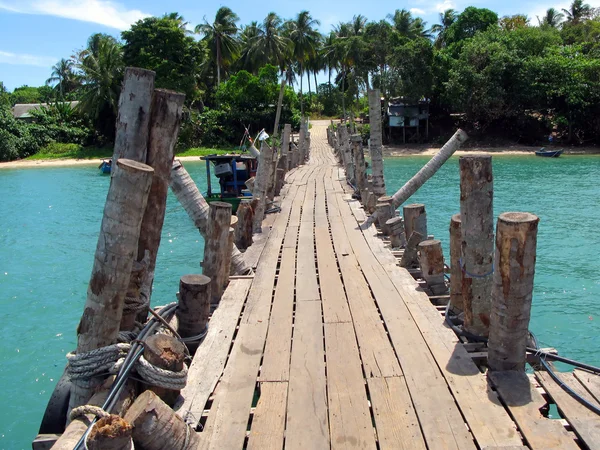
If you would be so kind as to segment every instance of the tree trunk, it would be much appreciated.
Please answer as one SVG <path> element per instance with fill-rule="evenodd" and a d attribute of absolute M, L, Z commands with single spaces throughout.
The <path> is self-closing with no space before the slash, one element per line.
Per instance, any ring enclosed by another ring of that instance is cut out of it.
<path fill-rule="evenodd" d="M 420 243 L 418 247 L 419 253 L 419 263 L 424 280 L 427 282 L 428 286 L 434 295 L 440 295 L 447 292 L 444 276 L 444 261 L 441 241 L 437 240 L 425 240 Z"/>
<path fill-rule="evenodd" d="M 284 161 L 282 168 L 287 172 L 290 167 L 289 149 L 291 130 L 291 124 L 284 124 L 284 130 L 282 138 L 280 155 L 280 160 Z"/>
<path fill-rule="evenodd" d="M 278 129 L 281 115 L 284 93 L 285 93 L 286 81 L 285 76 L 281 82 L 281 86 L 278 101 L 275 121 L 273 133 L 273 137 L 277 137 L 278 135 L 279 130 Z"/>
<path fill-rule="evenodd" d="M 464 303 L 462 293 L 462 270 L 460 262 L 461 260 L 461 244 L 462 240 L 461 221 L 461 214 L 454 214 L 451 219 L 449 232 L 450 236 L 450 293 L 450 302 L 452 307 L 455 312 L 462 312 L 464 309 Z"/>
<path fill-rule="evenodd" d="M 217 307 L 229 278 L 229 267 L 224 266 L 228 259 L 226 254 L 228 246 L 229 232 L 232 208 L 231 204 L 217 201 L 210 204 L 207 236 L 205 240 L 203 267 L 203 274 L 211 279 L 211 307 Z"/>
<path fill-rule="evenodd" d="M 99 420 L 93 425 L 86 442 L 86 450 L 130 450 L 132 446 L 132 433 L 133 427 L 127 422 L 117 415 L 110 415 Z"/>
<path fill-rule="evenodd" d="M 179 304 L 176 311 L 178 327 L 177 331 L 181 337 L 186 338 L 200 335 L 205 332 L 208 322 L 210 310 L 210 299 L 211 295 L 210 288 L 211 279 L 203 275 L 185 275 L 180 278 L 179 293 Z M 200 339 L 193 342 L 185 342 L 190 354 L 194 354 L 201 341 Z"/>
<path fill-rule="evenodd" d="M 313 102 L 312 101 L 311 85 L 310 78 L 310 70 L 307 70 L 307 77 L 308 87 L 309 103 Z"/>
<path fill-rule="evenodd" d="M 237 212 L 238 222 L 234 241 L 236 246 L 241 250 L 245 250 L 252 245 L 252 226 L 254 214 L 250 203 L 242 202 L 239 206 Z"/>
<path fill-rule="evenodd" d="M 142 295 L 146 297 L 149 305 L 154 276 L 157 254 L 160 243 L 166 208 L 166 203 L 173 158 L 173 150 L 177 140 L 185 95 L 164 90 L 156 90 L 154 95 L 150 125 L 150 130 L 146 163 L 154 169 L 154 174 L 146 208 L 142 222 L 138 247 L 137 260 L 141 261 L 148 250 L 149 257 L 146 276 L 142 288 Z"/>
<path fill-rule="evenodd" d="M 487 336 L 489 332 L 493 265 L 494 236 L 493 219 L 493 185 L 492 162 L 491 156 L 476 155 L 460 157 L 459 161 L 460 171 L 460 199 L 461 223 L 462 291 L 465 317 L 464 321 L 466 330 L 476 335 Z"/>
<path fill-rule="evenodd" d="M 534 281 L 538 224 L 540 218 L 530 213 L 508 212 L 500 215 L 497 224 L 495 263 L 495 271 L 493 277 L 492 302 L 492 311 L 490 319 L 490 333 L 488 345 L 488 362 L 491 370 L 513 370 L 524 371 L 525 366 L 527 342 Z"/>
<path fill-rule="evenodd" d="M 380 91 L 376 89 L 368 91 L 370 127 L 370 143 L 369 150 L 371 158 L 373 182 L 373 187 L 374 191 L 377 196 L 384 196 L 386 192 L 384 176 L 382 149 L 382 137 Z"/>
<path fill-rule="evenodd" d="M 220 71 L 222 63 L 221 50 L 221 41 L 218 37 L 216 41 L 217 62 L 217 87 L 220 86 L 221 76 Z"/>
<path fill-rule="evenodd" d="M 146 162 L 149 125 L 154 88 L 155 72 L 138 68 L 126 68 L 118 107 L 118 115 L 116 121 L 116 131 L 112 167 L 116 167 L 117 159 L 124 158 L 141 162 Z"/>
<path fill-rule="evenodd" d="M 137 398 L 135 402 L 127 412 L 124 419 L 133 425 L 133 437 L 136 448 L 147 450 L 161 450 L 165 449 L 180 450 L 194 450 L 200 448 L 201 441 L 197 433 L 192 428 L 155 394 L 150 391 L 146 391 Z"/>
<path fill-rule="evenodd" d="M 254 189 L 253 193 L 253 197 L 257 197 L 260 200 L 255 211 L 253 229 L 255 233 L 262 233 L 262 223 L 266 206 L 269 177 L 273 155 L 273 153 L 269 146 L 263 141 L 261 146 L 261 150 Z"/>
<path fill-rule="evenodd" d="M 304 116 L 304 107 L 303 88 L 303 65 L 301 61 L 300 63 L 300 90 L 301 110 L 301 118 L 305 117 Z"/>
<path fill-rule="evenodd" d="M 412 204 L 404 206 L 403 210 L 403 215 L 406 237 L 408 239 L 415 230 L 422 235 L 423 239 L 427 239 L 428 234 L 427 227 L 427 218 L 424 204 Z"/>
<path fill-rule="evenodd" d="M 468 137 L 466 133 L 459 129 L 453 136 L 427 164 L 400 189 L 393 195 L 393 204 L 394 210 L 401 205 L 421 187 L 428 179 L 432 177 Z"/>
<path fill-rule="evenodd" d="M 354 177 L 356 189 L 360 192 L 365 187 L 367 174 L 366 173 L 365 161 L 364 156 L 362 144 L 362 139 L 360 135 L 352 135 L 351 140 L 353 149 L 353 153 L 354 165 L 353 163 L 354 171 Z"/>
<path fill-rule="evenodd" d="M 343 117 L 342 122 L 343 124 L 346 120 L 346 116 L 345 97 L 345 78 L 346 74 L 344 69 L 342 72 L 343 76 L 342 77 L 342 87 L 341 91 L 342 95 L 342 99 Z"/>
<path fill-rule="evenodd" d="M 318 92 L 317 75 L 317 71 L 314 71 L 313 73 L 314 77 L 315 89 L 315 93 L 318 99 Z"/>
<path fill-rule="evenodd" d="M 180 161 L 175 160 L 172 164 L 170 185 L 171 189 L 194 223 L 199 230 L 202 236 L 206 239 L 208 211 L 208 204 L 183 166 Z M 244 260 L 242 253 L 234 246 L 231 259 L 231 274 L 242 275 L 248 273 L 251 269 Z"/>
<path fill-rule="evenodd" d="M 83 314 L 77 330 L 78 338 L 77 353 L 82 353 L 116 343 L 123 311 L 125 295 L 129 284 L 131 271 L 137 249 L 142 218 L 146 205 L 154 170 L 147 165 L 126 159 L 120 159 L 115 166 L 108 193 L 102 222 Z M 86 404 L 99 382 L 95 380 L 88 384 L 73 380 L 69 409 Z"/>

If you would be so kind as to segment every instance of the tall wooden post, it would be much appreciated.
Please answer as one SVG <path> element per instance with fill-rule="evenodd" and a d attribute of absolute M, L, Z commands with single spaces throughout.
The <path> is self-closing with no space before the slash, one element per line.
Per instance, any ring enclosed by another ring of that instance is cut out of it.
<path fill-rule="evenodd" d="M 125 415 L 124 419 L 133 425 L 133 437 L 135 445 L 146 450 L 161 450 L 165 449 L 192 450 L 199 448 L 201 443 L 199 435 L 180 417 L 154 393 L 150 391 L 144 391 L 137 399 Z"/>
<path fill-rule="evenodd" d="M 487 336 L 489 331 L 489 320 L 491 308 L 491 299 L 493 264 L 493 185 L 492 162 L 491 156 L 479 155 L 459 157 L 460 175 L 460 200 L 461 220 L 462 290 L 465 316 L 464 323 L 466 330 L 476 335 Z"/>
<path fill-rule="evenodd" d="M 363 148 L 362 147 L 362 137 L 357 134 L 351 136 L 351 141 L 353 149 L 352 153 L 354 160 L 354 170 L 355 186 L 358 192 L 360 192 L 364 189 L 366 182 L 367 177 L 366 170 Z"/>
<path fill-rule="evenodd" d="M 419 253 L 419 262 L 423 278 L 427 283 L 434 295 L 440 295 L 446 293 L 447 291 L 444 278 L 444 261 L 441 241 L 437 240 L 425 240 L 418 245 Z"/>
<path fill-rule="evenodd" d="M 461 244 L 462 240 L 461 225 L 461 214 L 454 214 L 451 219 L 449 228 L 450 240 L 450 263 L 451 267 L 450 278 L 450 302 L 452 307 L 455 312 L 462 312 L 464 309 L 464 305 L 462 293 L 462 270 L 460 262 L 461 262 Z"/>
<path fill-rule="evenodd" d="M 127 67 L 125 71 L 118 107 L 118 115 L 116 121 L 116 130 L 113 159 L 113 167 L 116 167 L 117 159 L 124 158 L 142 162 L 146 161 L 149 125 L 154 88 L 155 72 L 139 68 Z"/>
<path fill-rule="evenodd" d="M 369 150 L 371 158 L 373 181 L 373 190 L 377 197 L 384 196 L 386 192 L 383 168 L 382 145 L 381 95 L 378 89 L 368 91 L 369 110 L 370 130 L 370 145 Z"/>
<path fill-rule="evenodd" d="M 252 228 L 254 212 L 249 202 L 242 202 L 238 207 L 237 213 L 238 221 L 234 241 L 236 246 L 243 251 L 252 245 L 253 241 L 252 236 Z"/>
<path fill-rule="evenodd" d="M 497 224 L 492 295 L 492 306 L 488 347 L 488 363 L 491 370 L 514 370 L 523 371 L 525 367 L 527 342 L 534 281 L 538 224 L 540 219 L 533 214 L 520 212 L 508 212 L 500 215 Z"/>
<path fill-rule="evenodd" d="M 185 275 L 180 278 L 179 293 L 179 303 L 176 313 L 178 321 L 178 333 L 184 338 L 201 335 L 207 327 L 210 310 L 210 278 L 204 275 Z M 201 340 L 185 343 L 191 354 L 194 354 Z"/>
<path fill-rule="evenodd" d="M 413 231 L 417 231 L 422 237 L 422 239 L 427 239 L 428 234 L 427 231 L 427 218 L 424 204 L 414 203 L 416 204 L 410 204 L 403 207 L 403 214 L 406 237 L 408 241 Z"/>
<path fill-rule="evenodd" d="M 263 141 L 261 147 L 261 154 L 259 160 L 255 184 L 254 187 L 253 196 L 261 199 L 255 210 L 253 229 L 255 233 L 262 233 L 262 223 L 266 206 L 269 175 L 271 168 L 273 153 L 267 144 Z"/>
<path fill-rule="evenodd" d="M 147 272 L 140 293 L 150 302 L 151 292 L 158 250 L 160 243 L 166 208 L 166 203 L 173 158 L 173 150 L 177 141 L 185 96 L 186 95 L 164 90 L 156 90 L 153 99 L 146 164 L 154 169 L 154 174 L 146 208 L 142 222 L 138 247 L 137 260 L 141 261 L 148 251 Z"/>
<path fill-rule="evenodd" d="M 299 157 L 297 163 L 299 165 L 305 164 L 306 150 L 306 137 L 305 118 L 302 116 L 301 120 L 299 133 L 298 150 Z"/>
<path fill-rule="evenodd" d="M 77 353 L 82 353 L 116 343 L 122 317 L 125 295 L 129 284 L 131 271 L 137 249 L 142 218 L 145 209 L 154 170 L 147 165 L 126 159 L 119 159 L 114 169 L 107 197 L 89 285 L 83 314 L 77 330 L 78 338 Z M 89 383 L 79 383 L 73 379 L 69 409 L 82 405 L 90 398 L 99 381 L 93 380 Z"/>
<path fill-rule="evenodd" d="M 172 164 L 170 185 L 171 189 L 194 223 L 199 230 L 202 236 L 206 239 L 207 233 L 208 204 L 183 166 L 177 159 Z M 243 256 L 237 247 L 234 246 L 231 257 L 231 274 L 246 274 L 251 269 L 245 261 Z"/>
<path fill-rule="evenodd" d="M 207 276 L 211 279 L 211 305 L 216 307 L 220 300 L 229 277 L 229 267 L 225 265 L 227 262 L 227 253 L 232 208 L 231 204 L 223 202 L 211 202 L 209 209 L 209 215 L 207 236 L 205 242 L 203 268 L 203 274 Z"/>

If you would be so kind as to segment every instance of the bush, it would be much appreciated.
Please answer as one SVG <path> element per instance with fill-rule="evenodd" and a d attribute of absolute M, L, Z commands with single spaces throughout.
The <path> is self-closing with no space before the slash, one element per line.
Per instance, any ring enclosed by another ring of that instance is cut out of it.
<path fill-rule="evenodd" d="M 18 158 L 17 138 L 12 134 L 5 130 L 0 129 L 0 161 L 7 161 L 12 160 Z"/>

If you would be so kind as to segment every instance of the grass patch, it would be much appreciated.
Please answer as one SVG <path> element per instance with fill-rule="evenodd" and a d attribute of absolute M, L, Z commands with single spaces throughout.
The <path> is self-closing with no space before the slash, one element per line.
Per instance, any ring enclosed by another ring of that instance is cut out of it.
<path fill-rule="evenodd" d="M 203 148 L 192 148 L 175 152 L 175 156 L 179 157 L 198 156 L 204 156 L 216 154 L 238 153 L 240 151 L 232 147 L 228 149 Z"/>
<path fill-rule="evenodd" d="M 26 158 L 28 160 L 40 160 L 63 159 L 99 159 L 112 157 L 113 149 L 109 147 L 100 148 L 94 147 L 84 147 L 77 144 L 51 143 L 44 147 L 37 153 Z"/>

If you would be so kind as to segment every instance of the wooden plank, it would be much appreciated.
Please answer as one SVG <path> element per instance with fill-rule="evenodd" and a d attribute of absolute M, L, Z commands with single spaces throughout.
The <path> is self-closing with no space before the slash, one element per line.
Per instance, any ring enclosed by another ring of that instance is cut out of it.
<path fill-rule="evenodd" d="M 379 444 L 381 450 L 413 450 L 427 449 L 424 441 L 405 381 L 402 377 L 390 377 L 386 378 L 371 378 L 367 379 Z"/>
<path fill-rule="evenodd" d="M 326 323 L 324 327 L 327 365 L 327 387 L 329 414 L 329 421 L 332 449 L 361 448 L 365 449 L 370 448 L 375 449 L 375 436 L 371 419 L 362 371 L 361 363 L 353 327 L 351 323 Z"/>
<path fill-rule="evenodd" d="M 490 372 L 489 377 L 504 402 L 510 411 L 526 441 L 532 449 L 575 449 L 579 448 L 575 443 L 572 437 L 559 422 L 542 416 L 539 409 L 546 403 L 539 393 L 532 386 L 526 374 L 514 371 L 506 372 Z"/>
<path fill-rule="evenodd" d="M 542 371 L 534 373 L 536 377 L 556 404 L 560 412 L 567 420 L 575 433 L 587 446 L 591 450 L 596 450 L 600 449 L 600 416 L 599 416 L 576 400 L 554 381 L 548 373 Z M 579 395 L 586 399 L 597 407 L 600 405 L 589 393 L 572 373 L 557 373 L 558 378 Z"/>
<path fill-rule="evenodd" d="M 260 382 L 260 397 L 256 406 L 250 432 L 247 450 L 280 450 L 283 448 L 284 438 L 288 382 Z"/>
<path fill-rule="evenodd" d="M 595 400 L 600 402 L 600 376 L 592 374 L 586 371 L 578 369 L 574 369 L 574 375 L 581 383 L 594 398 Z"/>
<path fill-rule="evenodd" d="M 232 280 L 225 291 L 220 303 L 211 318 L 207 335 L 197 350 L 188 372 L 188 381 L 186 387 L 181 391 L 180 400 L 174 408 L 179 415 L 190 423 L 198 424 L 207 401 L 223 371 L 240 314 L 253 280 Z"/>
<path fill-rule="evenodd" d="M 319 291 L 316 275 L 315 255 L 314 244 L 314 213 L 313 209 L 307 206 L 307 201 L 310 205 L 312 199 L 314 202 L 314 182 L 311 188 L 310 183 L 307 188 L 305 199 L 303 206 L 299 235 L 297 257 L 297 278 L 296 301 L 303 301 L 320 300 Z"/>
<path fill-rule="evenodd" d="M 286 450 L 324 449 L 329 448 L 330 442 L 327 409 L 326 383 L 323 340 L 323 329 L 320 302 L 309 301 L 307 302 L 297 302 L 292 350 L 286 425 Z"/>

